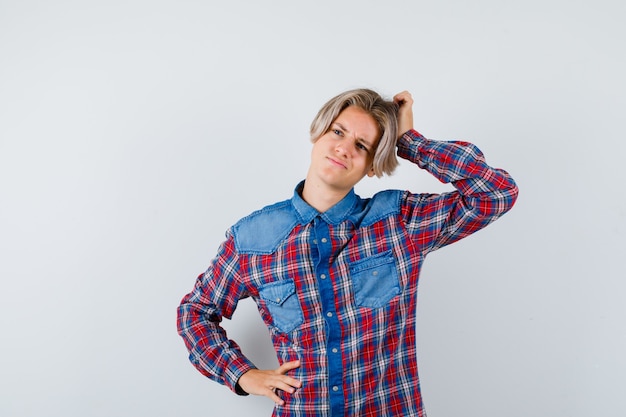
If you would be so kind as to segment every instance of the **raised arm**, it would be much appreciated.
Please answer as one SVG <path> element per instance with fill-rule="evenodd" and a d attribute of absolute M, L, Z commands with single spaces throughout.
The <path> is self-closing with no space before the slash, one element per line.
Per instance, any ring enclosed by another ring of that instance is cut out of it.
<path fill-rule="evenodd" d="M 437 141 L 428 139 L 413 129 L 412 96 L 406 91 L 395 96 L 394 100 L 400 105 L 398 119 L 401 135 L 398 140 L 398 156 L 414 163 L 434 176 L 442 182 L 452 184 L 457 191 L 441 194 L 418 194 L 406 193 L 403 202 L 403 213 L 408 230 L 426 253 L 456 241 L 485 227 L 511 209 L 518 197 L 518 188 L 511 176 L 505 171 L 488 165 L 482 152 L 473 144 L 461 141 Z"/>

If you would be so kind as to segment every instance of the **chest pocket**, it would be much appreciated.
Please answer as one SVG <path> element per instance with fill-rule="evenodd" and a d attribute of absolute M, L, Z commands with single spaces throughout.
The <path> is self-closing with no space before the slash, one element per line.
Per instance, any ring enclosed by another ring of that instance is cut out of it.
<path fill-rule="evenodd" d="M 284 333 L 289 332 L 300 326 L 303 322 L 303 315 L 300 303 L 297 296 L 294 281 L 289 279 L 270 283 L 260 287 L 259 292 L 260 298 L 265 302 L 275 326 Z"/>
<path fill-rule="evenodd" d="M 385 306 L 390 300 L 401 292 L 395 260 L 390 251 L 356 262 L 350 266 L 350 271 L 354 294 L 356 304 L 361 307 L 378 308 Z"/>

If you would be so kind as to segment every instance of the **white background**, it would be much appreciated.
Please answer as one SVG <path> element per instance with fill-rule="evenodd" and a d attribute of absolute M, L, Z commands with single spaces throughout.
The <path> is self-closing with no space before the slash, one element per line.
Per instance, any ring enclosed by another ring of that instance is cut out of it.
<path fill-rule="evenodd" d="M 262 397 L 239 397 L 198 373 L 187 361 L 187 352 L 175 329 L 175 308 L 214 255 L 226 229 L 239 218 L 267 204 L 289 198 L 296 183 L 305 176 L 309 156 L 308 125 L 321 105 L 335 94 L 354 87 L 370 87 L 389 97 L 405 88 L 414 94 L 416 128 L 431 139 L 464 139 L 479 145 L 491 165 L 508 169 L 522 190 L 516 207 L 495 225 L 428 257 L 420 285 L 418 349 L 424 399 L 430 417 L 479 416 L 621 417 L 625 415 L 626 329 L 624 154 L 626 3 L 620 0 L 334 1 L 56 1 L 0 0 L 0 416 L 92 416 L 271 415 L 272 401 Z M 251 301 L 246 299 L 226 328 L 260 367 L 275 366 L 268 336 Z M 394 177 L 385 180 L 367 179 L 356 190 L 364 197 L 383 187 L 407 188 L 417 192 L 448 190 L 411 165 L 403 164 Z"/>

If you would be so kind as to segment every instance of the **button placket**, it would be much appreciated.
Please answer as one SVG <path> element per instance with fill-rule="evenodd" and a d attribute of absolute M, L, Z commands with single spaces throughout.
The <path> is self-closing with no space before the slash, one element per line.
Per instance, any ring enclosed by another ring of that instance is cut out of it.
<path fill-rule="evenodd" d="M 314 237 L 313 241 L 319 255 L 315 268 L 319 289 L 322 313 L 327 324 L 326 341 L 326 347 L 327 351 L 332 353 L 328 358 L 328 365 L 329 373 L 328 385 L 332 410 L 339 410 L 343 408 L 344 399 L 340 387 L 344 379 L 342 357 L 339 347 L 341 342 L 341 329 L 339 321 L 338 313 L 335 306 L 335 297 L 332 279 L 330 273 L 330 260 L 332 256 L 332 243 L 330 237 L 330 232 L 329 225 L 318 217 L 314 222 Z"/>

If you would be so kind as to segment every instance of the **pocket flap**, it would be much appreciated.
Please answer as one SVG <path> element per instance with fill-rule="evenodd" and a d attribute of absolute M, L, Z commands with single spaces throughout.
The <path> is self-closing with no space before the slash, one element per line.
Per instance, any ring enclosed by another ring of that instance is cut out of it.
<path fill-rule="evenodd" d="M 273 282 L 265 285 L 259 289 L 259 295 L 266 303 L 270 303 L 276 305 L 281 305 L 290 297 L 295 293 L 295 283 L 291 280 L 285 280 L 283 281 Z"/>

